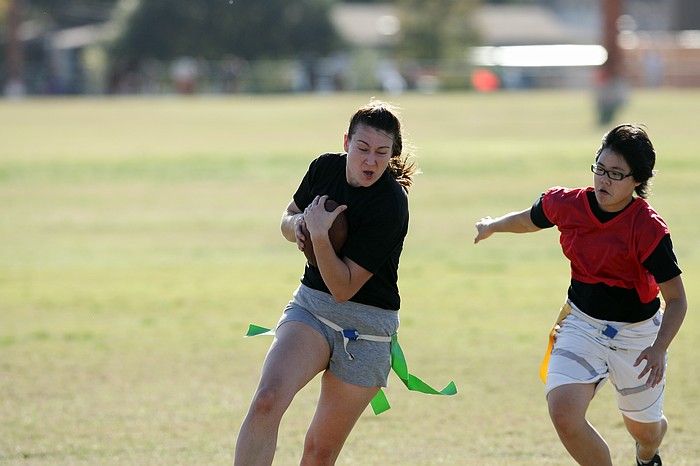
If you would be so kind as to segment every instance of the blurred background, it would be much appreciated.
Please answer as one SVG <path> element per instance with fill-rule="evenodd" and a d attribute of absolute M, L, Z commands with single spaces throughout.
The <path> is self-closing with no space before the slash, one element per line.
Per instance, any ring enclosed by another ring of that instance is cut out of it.
<path fill-rule="evenodd" d="M 200 94 L 326 92 L 376 90 L 393 93 L 413 90 L 430 93 L 442 90 L 471 89 L 484 92 L 508 89 L 599 87 L 600 98 L 622 102 L 629 87 L 695 87 L 700 85 L 700 5 L 694 0 L 429 0 L 360 1 L 356 0 L 196 0 L 0 0 L 1 81 L 5 96 L 85 94 Z"/>

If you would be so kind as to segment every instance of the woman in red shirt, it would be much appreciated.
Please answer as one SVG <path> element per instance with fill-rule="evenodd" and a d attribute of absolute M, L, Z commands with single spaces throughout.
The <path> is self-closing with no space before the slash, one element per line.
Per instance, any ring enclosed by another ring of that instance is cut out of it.
<path fill-rule="evenodd" d="M 558 324 L 546 374 L 546 391 L 550 417 L 564 446 L 579 465 L 612 466 L 611 456 L 605 441 L 585 417 L 589 404 L 606 379 L 610 379 L 616 390 L 618 405 L 627 429 L 637 444 L 637 465 L 662 465 L 658 450 L 668 426 L 663 410 L 667 349 L 680 328 L 686 312 L 687 304 L 683 283 L 666 223 L 646 201 L 649 180 L 653 175 L 655 151 L 647 133 L 639 126 L 626 124 L 615 127 L 604 136 L 591 169 L 594 175 L 592 187 L 574 189 L 555 187 L 544 192 L 530 208 L 496 218 L 484 217 L 476 223 L 475 244 L 497 232 L 525 233 L 556 226 L 560 232 L 560 244 L 571 265 L 571 282 Z M 661 306 L 659 290 L 665 305 Z"/>

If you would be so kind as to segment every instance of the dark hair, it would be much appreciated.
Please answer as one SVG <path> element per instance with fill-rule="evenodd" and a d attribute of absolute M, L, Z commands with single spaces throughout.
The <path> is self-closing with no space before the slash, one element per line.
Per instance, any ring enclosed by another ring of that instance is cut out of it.
<path fill-rule="evenodd" d="M 390 173 L 404 189 L 408 190 L 412 183 L 412 178 L 417 169 L 414 162 L 409 160 L 411 154 L 405 149 L 401 131 L 401 123 L 397 115 L 396 109 L 390 104 L 372 98 L 369 103 L 359 108 L 350 120 L 348 131 L 348 138 L 352 138 L 358 125 L 362 124 L 383 132 L 393 137 L 392 152 L 388 167 Z"/>
<path fill-rule="evenodd" d="M 596 161 L 604 149 L 609 149 L 613 152 L 623 157 L 630 167 L 634 180 L 640 184 L 634 189 L 639 197 L 644 198 L 648 196 L 649 179 L 653 177 L 656 157 L 655 151 L 647 133 L 640 125 L 630 124 L 622 124 L 612 129 L 603 137 L 601 145 L 596 154 Z"/>

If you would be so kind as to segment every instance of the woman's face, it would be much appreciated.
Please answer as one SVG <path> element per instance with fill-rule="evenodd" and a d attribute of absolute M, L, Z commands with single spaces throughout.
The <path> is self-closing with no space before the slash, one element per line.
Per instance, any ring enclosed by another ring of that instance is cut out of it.
<path fill-rule="evenodd" d="M 614 180 L 609 177 L 607 173 L 593 175 L 594 179 L 595 196 L 598 203 L 602 210 L 608 212 L 616 212 L 622 210 L 632 199 L 634 190 L 640 183 L 635 181 L 634 176 L 625 176 L 631 174 L 631 169 L 623 157 L 607 148 L 600 153 L 596 162 L 596 165 L 607 172 L 615 172 L 626 177 L 619 180 Z"/>
<path fill-rule="evenodd" d="M 344 135 L 344 149 L 347 153 L 346 180 L 352 187 L 368 187 L 375 183 L 382 175 L 386 169 L 392 156 L 393 136 L 363 124 L 358 124 L 352 136 Z"/>

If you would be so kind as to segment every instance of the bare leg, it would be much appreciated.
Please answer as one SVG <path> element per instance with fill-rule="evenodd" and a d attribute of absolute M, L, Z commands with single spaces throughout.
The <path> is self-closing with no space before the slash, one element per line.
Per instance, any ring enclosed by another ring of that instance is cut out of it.
<path fill-rule="evenodd" d="M 612 466 L 612 461 L 607 443 L 585 418 L 586 412 L 595 392 L 595 384 L 569 384 L 555 388 L 549 393 L 547 398 L 550 416 L 562 443 L 574 459 L 582 466 Z"/>
<path fill-rule="evenodd" d="M 317 409 L 306 436 L 303 458 L 301 462 L 301 466 L 322 466 L 334 464 L 341 450 L 344 443 L 356 422 L 380 387 L 364 387 L 350 384 L 342 381 L 327 370 L 323 375 L 321 393 Z"/>
<path fill-rule="evenodd" d="M 639 459 L 645 462 L 651 460 L 658 450 L 665 434 L 667 430 L 668 424 L 665 416 L 661 421 L 649 423 L 644 423 L 633 420 L 623 415 L 623 419 L 628 430 L 637 443 L 638 447 L 637 454 Z"/>
<path fill-rule="evenodd" d="M 287 322 L 277 329 L 275 339 L 271 346 L 264 363 L 260 382 L 238 436 L 235 454 L 234 465 L 247 466 L 271 465 L 276 447 L 278 429 L 282 417 L 296 393 L 316 375 L 327 367 L 330 355 L 330 350 L 327 342 L 318 332 L 303 324 L 296 322 Z"/>

